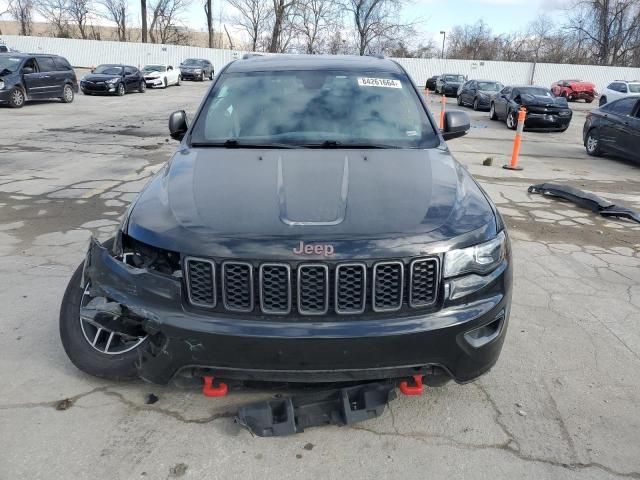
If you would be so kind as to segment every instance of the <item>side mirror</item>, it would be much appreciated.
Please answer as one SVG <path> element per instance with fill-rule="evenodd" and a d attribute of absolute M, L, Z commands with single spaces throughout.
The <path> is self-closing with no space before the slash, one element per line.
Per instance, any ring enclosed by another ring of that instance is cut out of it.
<path fill-rule="evenodd" d="M 24 67 L 22 70 L 23 74 L 30 74 L 34 73 L 34 69 L 31 67 Z"/>
<path fill-rule="evenodd" d="M 453 110 L 451 111 L 446 111 L 444 118 L 444 127 L 442 131 L 442 134 L 445 140 L 450 140 L 465 135 L 470 128 L 470 119 L 467 113 L 457 110 Z"/>
<path fill-rule="evenodd" d="M 188 126 L 186 114 L 184 110 L 180 110 L 172 113 L 169 118 L 169 129 L 171 138 L 181 141 L 188 130 Z"/>

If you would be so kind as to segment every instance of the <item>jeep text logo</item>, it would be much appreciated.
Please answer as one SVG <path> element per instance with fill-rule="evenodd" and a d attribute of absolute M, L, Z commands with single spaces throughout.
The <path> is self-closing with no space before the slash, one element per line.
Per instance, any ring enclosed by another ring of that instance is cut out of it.
<path fill-rule="evenodd" d="M 329 244 L 319 244 L 311 245 L 309 244 L 305 245 L 303 241 L 300 241 L 299 246 L 293 249 L 293 253 L 299 255 L 314 255 L 330 256 L 334 254 L 334 247 Z"/>

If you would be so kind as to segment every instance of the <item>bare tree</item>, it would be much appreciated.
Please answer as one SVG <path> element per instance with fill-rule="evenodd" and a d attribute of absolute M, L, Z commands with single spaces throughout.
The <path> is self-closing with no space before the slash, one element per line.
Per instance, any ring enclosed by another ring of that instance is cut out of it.
<path fill-rule="evenodd" d="M 402 0 L 344 0 L 342 6 L 351 16 L 356 30 L 357 40 L 357 50 L 360 56 L 370 53 L 380 53 L 393 42 L 403 38 L 412 31 L 412 25 L 400 22 L 399 15 L 402 5 Z"/>
<path fill-rule="evenodd" d="M 497 57 L 496 41 L 489 26 L 482 20 L 480 20 L 472 25 L 457 26 L 452 28 L 447 37 L 448 41 L 447 57 L 457 59 L 469 59 L 474 60 L 481 59 L 485 60 Z"/>
<path fill-rule="evenodd" d="M 232 17 L 232 24 L 238 26 L 248 34 L 250 42 L 250 47 L 253 52 L 257 50 L 260 37 L 264 34 L 271 16 L 271 11 L 269 7 L 269 0 L 227 0 L 229 4 L 236 12 Z"/>
<path fill-rule="evenodd" d="M 90 13 L 93 7 L 92 0 L 66 0 L 66 9 L 69 17 L 76 25 L 82 39 L 87 39 L 87 22 L 88 22 Z"/>
<path fill-rule="evenodd" d="M 335 27 L 339 20 L 338 3 L 334 0 L 299 0 L 294 15 L 295 19 L 294 28 L 297 34 L 301 37 L 303 44 L 305 53 L 312 54 L 319 53 L 323 48 L 325 43 L 329 41 L 329 31 Z"/>
<path fill-rule="evenodd" d="M 33 4 L 32 0 L 12 0 L 7 7 L 7 13 L 20 25 L 20 35 L 26 36 L 31 35 L 32 24 L 33 22 L 32 16 L 33 8 Z"/>
<path fill-rule="evenodd" d="M 273 0 L 273 20 L 272 31 L 268 51 L 273 53 L 285 51 L 288 41 L 284 41 L 285 33 L 287 27 L 291 27 L 291 20 L 289 16 L 293 8 L 296 4 L 297 0 Z M 289 33 L 289 41 L 290 39 L 290 30 Z"/>
<path fill-rule="evenodd" d="M 205 0 L 204 9 L 207 21 L 208 41 L 208 47 L 213 49 L 214 45 L 214 36 L 213 21 L 212 4 L 212 0 Z"/>
<path fill-rule="evenodd" d="M 155 0 L 155 3 L 150 4 L 152 11 L 152 20 L 148 30 L 149 37 L 152 43 L 183 43 L 186 41 L 184 30 L 180 25 L 181 21 L 181 16 L 190 4 L 189 0 Z"/>
<path fill-rule="evenodd" d="M 127 41 L 128 0 L 99 0 L 99 4 L 101 5 L 103 11 L 99 14 L 104 18 L 115 23 L 116 25 L 116 31 L 118 40 L 122 42 Z"/>
<path fill-rule="evenodd" d="M 71 36 L 70 19 L 66 0 L 34 0 L 34 6 L 36 11 L 40 14 L 53 30 L 53 35 L 60 38 L 70 38 Z"/>
<path fill-rule="evenodd" d="M 145 0 L 140 0 L 141 18 L 141 39 L 142 43 L 147 43 L 148 32 L 147 19 L 148 18 L 147 1 Z"/>

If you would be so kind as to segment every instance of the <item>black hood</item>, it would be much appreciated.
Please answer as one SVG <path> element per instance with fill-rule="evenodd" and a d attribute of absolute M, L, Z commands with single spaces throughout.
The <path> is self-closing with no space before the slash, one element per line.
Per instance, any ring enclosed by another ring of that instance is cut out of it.
<path fill-rule="evenodd" d="M 562 97 L 552 97 L 543 95 L 521 94 L 521 104 L 527 106 L 547 106 L 564 107 L 568 108 L 568 104 L 566 99 Z"/>
<path fill-rule="evenodd" d="M 105 81 L 115 78 L 122 78 L 118 75 L 110 74 L 87 74 L 82 80 L 94 82 Z"/>
<path fill-rule="evenodd" d="M 129 217 L 127 233 L 138 240 L 154 246 L 187 254 L 218 257 L 277 258 L 292 256 L 291 250 L 301 241 L 332 243 L 335 247 L 335 258 L 357 258 L 413 255 L 424 253 L 426 243 L 443 242 L 462 236 L 471 244 L 496 234 L 496 219 L 491 205 L 470 175 L 443 149 L 417 150 L 318 150 L 190 149 L 185 147 L 177 152 L 167 166 L 153 178 L 141 193 Z"/>

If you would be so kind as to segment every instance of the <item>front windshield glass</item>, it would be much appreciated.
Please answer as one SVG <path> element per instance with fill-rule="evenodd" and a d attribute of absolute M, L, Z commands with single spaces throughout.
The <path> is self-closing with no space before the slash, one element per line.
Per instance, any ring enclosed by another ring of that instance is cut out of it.
<path fill-rule="evenodd" d="M 520 94 L 525 94 L 537 96 L 542 96 L 551 97 L 553 96 L 550 90 L 542 88 L 528 87 L 524 87 L 519 89 L 520 90 Z"/>
<path fill-rule="evenodd" d="M 114 75 L 121 75 L 122 73 L 122 67 L 118 66 L 106 65 L 101 65 L 97 67 L 96 67 L 93 73 L 97 74 Z"/>
<path fill-rule="evenodd" d="M 628 84 L 629 90 L 629 92 L 634 93 L 640 93 L 640 83 L 630 83 Z"/>
<path fill-rule="evenodd" d="M 166 71 L 166 67 L 162 65 L 146 65 L 143 70 L 146 72 L 162 72 Z"/>
<path fill-rule="evenodd" d="M 200 60 L 196 59 L 188 59 L 183 62 L 183 65 L 196 66 L 200 66 L 202 62 Z"/>
<path fill-rule="evenodd" d="M 4 56 L 0 56 L 0 72 L 7 71 L 12 73 L 16 71 L 21 63 L 22 59 L 18 57 Z"/>
<path fill-rule="evenodd" d="M 503 88 L 503 85 L 499 83 L 495 82 L 478 82 L 478 89 L 482 91 L 498 92 L 499 91 Z"/>
<path fill-rule="evenodd" d="M 365 145 L 394 148 L 423 148 L 438 145 L 437 136 L 407 76 L 384 73 L 361 73 L 345 71 L 269 71 L 271 72 L 227 73 L 222 76 L 209 96 L 194 126 L 191 141 L 195 144 L 219 144 L 229 140 L 236 141 L 239 146 L 254 144 L 285 144 L 303 146 L 322 146 L 329 142 L 334 146 Z"/>
<path fill-rule="evenodd" d="M 444 77 L 444 81 L 451 82 L 464 82 L 464 76 L 460 75 L 445 75 Z"/>

